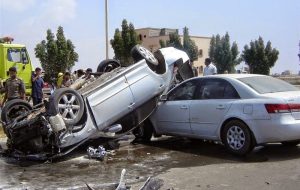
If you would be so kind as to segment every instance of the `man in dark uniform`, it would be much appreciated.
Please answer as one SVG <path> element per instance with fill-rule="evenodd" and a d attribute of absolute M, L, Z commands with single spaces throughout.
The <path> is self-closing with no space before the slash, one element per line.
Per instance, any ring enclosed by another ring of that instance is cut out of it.
<path fill-rule="evenodd" d="M 14 99 L 21 99 L 25 100 L 26 96 L 25 95 L 25 87 L 23 82 L 22 79 L 18 78 L 17 75 L 17 71 L 15 67 L 10 67 L 9 70 L 9 74 L 10 76 L 11 77 L 6 80 L 5 89 L 5 94 L 2 103 L 0 103 L 1 108 L 3 104 L 8 100 L 8 101 Z"/>
<path fill-rule="evenodd" d="M 41 68 L 37 67 L 35 70 L 35 74 L 32 75 L 32 94 L 33 104 L 34 106 L 38 104 L 42 103 L 43 95 L 43 90 L 42 90 L 44 85 L 44 81 L 41 77 Z"/>

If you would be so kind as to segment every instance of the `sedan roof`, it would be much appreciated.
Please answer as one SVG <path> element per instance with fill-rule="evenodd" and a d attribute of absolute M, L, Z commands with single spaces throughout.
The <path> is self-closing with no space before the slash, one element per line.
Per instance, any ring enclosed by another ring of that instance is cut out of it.
<path fill-rule="evenodd" d="M 210 77 L 215 78 L 213 77 L 220 78 L 232 78 L 237 79 L 250 77 L 259 76 L 265 76 L 267 75 L 252 74 L 219 74 L 217 75 L 213 75 L 203 76 L 206 77 Z"/>

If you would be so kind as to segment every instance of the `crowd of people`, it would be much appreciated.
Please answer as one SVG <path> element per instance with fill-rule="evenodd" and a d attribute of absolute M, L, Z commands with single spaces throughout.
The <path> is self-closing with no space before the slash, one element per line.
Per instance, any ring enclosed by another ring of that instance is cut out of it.
<path fill-rule="evenodd" d="M 6 85 L 0 89 L 4 94 L 2 101 L 0 99 L 0 107 L 2 107 L 7 101 L 15 99 L 21 99 L 26 100 L 25 87 L 23 80 L 17 76 L 17 71 L 16 67 L 9 67 L 9 77 L 6 81 Z M 56 80 L 56 84 L 53 84 L 53 89 L 60 88 L 69 87 L 80 78 L 91 79 L 95 77 L 91 75 L 93 69 L 89 68 L 85 71 L 81 69 L 76 71 L 72 74 L 69 72 L 59 73 Z M 43 90 L 44 84 L 44 80 L 42 77 L 42 69 L 37 66 L 34 73 L 31 78 L 32 84 L 32 92 L 31 94 L 32 102 L 34 106 L 42 103 L 44 96 Z"/>
<path fill-rule="evenodd" d="M 85 72 L 81 69 L 74 71 L 74 73 L 72 74 L 69 72 L 62 73 L 62 72 L 59 73 L 57 79 L 56 88 L 69 87 L 77 80 L 81 78 L 83 78 L 90 79 L 94 77 L 94 76 L 90 74 L 93 72 L 91 68 L 87 68 Z"/>

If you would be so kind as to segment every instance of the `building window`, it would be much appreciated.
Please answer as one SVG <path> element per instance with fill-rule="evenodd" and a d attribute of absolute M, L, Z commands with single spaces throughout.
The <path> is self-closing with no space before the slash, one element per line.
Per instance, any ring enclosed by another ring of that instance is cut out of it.
<path fill-rule="evenodd" d="M 139 34 L 139 40 L 142 41 L 142 36 L 143 35 Z"/>
<path fill-rule="evenodd" d="M 200 49 L 199 52 L 199 57 L 202 57 L 203 55 L 203 49 Z"/>
<path fill-rule="evenodd" d="M 146 38 L 146 35 L 144 35 L 144 38 Z"/>

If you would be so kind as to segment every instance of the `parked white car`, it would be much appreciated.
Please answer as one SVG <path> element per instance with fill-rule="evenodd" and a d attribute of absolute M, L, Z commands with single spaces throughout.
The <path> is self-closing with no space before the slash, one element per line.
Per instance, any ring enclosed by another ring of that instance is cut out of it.
<path fill-rule="evenodd" d="M 162 97 L 157 109 L 145 123 L 141 137 L 145 140 L 150 140 L 153 131 L 157 135 L 172 135 L 211 140 L 217 141 L 221 141 L 230 152 L 240 155 L 244 155 L 250 151 L 257 145 L 267 143 L 280 142 L 285 145 L 289 145 L 296 146 L 300 141 L 300 93 L 299 89 L 284 81 L 271 77 L 262 75 L 242 74 L 227 74 L 193 78 L 185 81 Z"/>
<path fill-rule="evenodd" d="M 183 51 L 172 48 L 164 48 L 153 54 L 142 46 L 136 45 L 132 51 L 132 56 L 135 61 L 134 64 L 128 67 L 119 67 L 120 64 L 114 60 L 106 60 L 100 63 L 97 70 L 99 72 L 106 72 L 96 79 L 86 85 L 82 85 L 87 81 L 83 78 L 79 79 L 77 83 L 72 85 L 75 89 L 84 86 L 78 90 L 70 88 L 62 88 L 55 91 L 50 98 L 49 104 L 46 104 L 46 109 L 42 108 L 33 108 L 28 102 L 20 100 L 13 100 L 9 102 L 4 106 L 1 117 L 4 122 L 4 130 L 8 137 L 8 143 L 10 151 L 21 153 L 24 157 L 34 154 L 36 158 L 45 159 L 55 156 L 60 156 L 66 154 L 81 144 L 91 139 L 104 138 L 116 138 L 130 132 L 145 120 L 152 112 L 157 105 L 158 96 L 169 88 L 172 83 L 174 64 L 179 68 L 179 73 L 182 78 L 193 76 L 188 57 Z"/>

